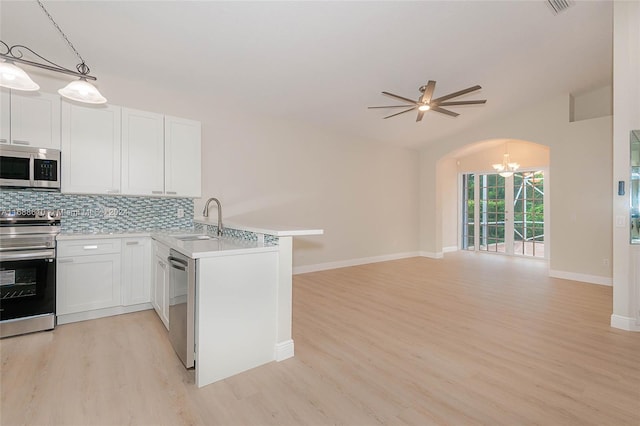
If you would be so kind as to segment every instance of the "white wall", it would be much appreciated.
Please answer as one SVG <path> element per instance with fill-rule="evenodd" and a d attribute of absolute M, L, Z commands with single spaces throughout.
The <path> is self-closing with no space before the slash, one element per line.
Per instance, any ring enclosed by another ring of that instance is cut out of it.
<path fill-rule="evenodd" d="M 491 164 L 502 163 L 503 155 L 506 150 L 510 155 L 511 161 L 516 162 L 520 165 L 521 170 L 532 169 L 540 169 L 548 167 L 549 163 L 549 148 L 545 146 L 525 141 L 511 140 L 500 140 L 496 141 L 487 141 L 479 142 L 474 152 L 470 154 L 466 154 L 464 149 L 450 154 L 458 161 L 457 172 L 462 173 L 485 172 L 491 173 L 495 172 Z"/>
<path fill-rule="evenodd" d="M 225 217 L 239 223 L 254 221 L 325 229 L 325 235 L 294 239 L 294 265 L 298 267 L 418 251 L 417 223 L 418 219 L 418 156 L 416 151 L 381 146 L 297 123 L 291 123 L 257 116 L 249 119 L 242 114 L 216 119 L 205 127 L 205 143 L 203 147 L 203 198 L 219 196 L 224 206 Z"/>
<path fill-rule="evenodd" d="M 629 151 L 630 131 L 640 129 L 640 2 L 631 2 L 615 1 L 614 6 L 614 86 L 613 169 L 613 187 L 617 188 L 617 181 L 625 181 L 625 187 L 630 188 L 630 156 Z M 637 273 L 632 270 L 639 268 L 640 257 L 637 247 L 632 247 L 629 243 L 629 229 L 628 225 L 629 203 L 629 195 L 619 196 L 615 191 L 612 195 L 614 217 L 620 216 L 624 218 L 624 226 L 618 228 L 613 221 L 613 249 L 614 253 L 613 272 L 613 314 L 611 320 L 612 326 L 629 330 L 640 330 L 640 291 Z"/>
<path fill-rule="evenodd" d="M 569 123 L 569 96 L 565 95 L 482 125 L 445 139 L 421 151 L 420 249 L 426 255 L 439 255 L 443 246 L 443 212 L 438 202 L 442 197 L 442 190 L 437 183 L 441 178 L 437 172 L 437 161 L 458 149 L 475 142 L 501 138 L 525 140 L 548 146 L 550 150 L 550 187 L 546 189 L 550 194 L 550 270 L 555 274 L 600 283 L 611 283 L 611 268 L 604 261 L 612 258 L 611 208 L 610 201 L 612 190 L 611 178 L 612 116 Z"/>
<path fill-rule="evenodd" d="M 460 240 L 458 235 L 459 209 L 459 198 L 458 177 L 457 160 L 454 158 L 444 158 L 437 164 L 438 170 L 438 174 L 441 178 L 438 183 L 441 191 L 441 207 L 444 213 L 442 220 L 443 251 L 452 251 L 460 246 Z"/>
<path fill-rule="evenodd" d="M 613 105 L 612 86 L 607 85 L 602 87 L 590 90 L 585 92 L 572 95 L 570 99 L 570 121 L 577 121 L 612 115 L 613 113 Z"/>

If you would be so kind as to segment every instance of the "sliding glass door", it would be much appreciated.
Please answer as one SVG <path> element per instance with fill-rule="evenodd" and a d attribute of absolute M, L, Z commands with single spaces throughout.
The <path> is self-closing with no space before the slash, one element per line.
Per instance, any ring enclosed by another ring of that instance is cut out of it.
<path fill-rule="evenodd" d="M 538 257 L 544 257 L 544 173 L 540 171 L 522 171 L 505 178 L 497 174 L 465 174 L 462 178 L 463 189 L 462 194 L 462 248 L 466 250 L 490 252 Z"/>
<path fill-rule="evenodd" d="M 513 178 L 513 190 L 514 194 L 513 203 L 514 217 L 513 221 L 514 227 L 514 231 L 513 253 L 521 255 L 537 257 L 544 257 L 544 173 L 540 171 L 514 173 Z"/>

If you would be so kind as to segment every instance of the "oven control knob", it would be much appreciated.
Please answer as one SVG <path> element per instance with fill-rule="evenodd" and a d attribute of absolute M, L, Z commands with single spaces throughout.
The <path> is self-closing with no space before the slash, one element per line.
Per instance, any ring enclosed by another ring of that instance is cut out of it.
<path fill-rule="evenodd" d="M 49 213 L 49 214 L 52 219 L 56 219 L 60 218 L 61 214 L 60 210 L 51 210 Z"/>

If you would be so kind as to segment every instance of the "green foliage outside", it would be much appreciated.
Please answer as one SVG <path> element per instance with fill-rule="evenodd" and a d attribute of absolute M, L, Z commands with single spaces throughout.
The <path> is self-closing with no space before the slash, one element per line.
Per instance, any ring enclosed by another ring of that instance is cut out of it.
<path fill-rule="evenodd" d="M 544 183 L 543 173 L 537 172 L 532 175 L 528 173 L 514 173 L 514 197 L 516 201 L 514 205 L 514 221 L 515 239 L 520 240 L 524 237 L 538 241 L 544 241 L 544 207 L 543 203 Z M 480 211 L 481 225 L 487 224 L 480 227 L 481 239 L 486 236 L 488 244 L 504 242 L 505 232 L 504 222 L 505 218 L 505 178 L 495 174 L 487 175 L 486 185 L 480 188 L 481 200 Z M 473 246 L 474 194 L 475 179 L 473 175 L 466 175 L 467 234 L 468 244 Z M 521 187 L 526 174 L 527 178 L 525 187 Z M 486 215 L 486 222 L 482 222 Z M 482 234 L 486 228 L 486 235 Z M 524 199 L 526 187 L 526 199 Z"/>

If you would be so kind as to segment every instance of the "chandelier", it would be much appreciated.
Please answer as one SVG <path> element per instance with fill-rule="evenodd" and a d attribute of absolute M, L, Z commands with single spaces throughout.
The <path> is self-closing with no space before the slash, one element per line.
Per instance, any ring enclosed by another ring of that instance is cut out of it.
<path fill-rule="evenodd" d="M 509 153 L 505 153 L 503 156 L 503 160 L 501 164 L 493 164 L 492 166 L 500 176 L 505 177 L 509 177 L 513 175 L 513 173 L 521 166 L 515 162 L 511 162 Z"/>
<path fill-rule="evenodd" d="M 79 102 L 93 104 L 100 104 L 108 102 L 90 81 L 95 81 L 96 77 L 89 75 L 90 70 L 82 57 L 45 8 L 41 1 L 37 0 L 38 4 L 47 16 L 53 25 L 80 61 L 75 71 L 61 66 L 45 58 L 26 46 L 20 45 L 10 46 L 0 39 L 0 85 L 0 86 L 19 91 L 37 91 L 41 87 L 32 80 L 26 72 L 15 64 L 26 65 L 78 77 L 80 79 L 70 82 L 67 86 L 57 91 L 61 96 Z M 35 60 L 28 60 L 24 58 L 24 52 L 28 52 L 38 58 Z"/>

